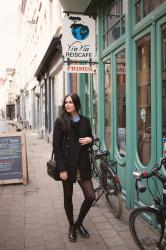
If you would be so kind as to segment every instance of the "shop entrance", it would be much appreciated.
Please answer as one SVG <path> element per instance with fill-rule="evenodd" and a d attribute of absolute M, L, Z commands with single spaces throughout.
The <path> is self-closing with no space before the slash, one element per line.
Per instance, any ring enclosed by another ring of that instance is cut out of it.
<path fill-rule="evenodd" d="M 137 152 L 134 165 L 134 170 L 150 170 L 153 166 L 163 155 L 163 153 L 166 149 L 166 120 L 165 116 L 166 110 L 166 20 L 165 17 L 156 22 L 156 26 L 150 28 L 140 36 L 140 35 L 135 39 L 136 63 L 136 91 L 137 95 L 136 100 L 136 124 L 135 128 L 136 134 L 136 142 Z M 153 198 L 150 191 L 139 195 L 139 201 L 137 201 L 137 196 L 135 190 L 131 196 L 131 206 L 135 205 L 151 203 Z M 148 185 L 153 194 L 159 195 L 155 180 L 150 178 Z M 134 185 L 134 179 L 133 181 L 133 187 Z"/>
<path fill-rule="evenodd" d="M 8 104 L 10 105 L 6 105 L 6 119 L 11 120 L 13 120 L 15 117 L 15 105 L 13 104 Z"/>

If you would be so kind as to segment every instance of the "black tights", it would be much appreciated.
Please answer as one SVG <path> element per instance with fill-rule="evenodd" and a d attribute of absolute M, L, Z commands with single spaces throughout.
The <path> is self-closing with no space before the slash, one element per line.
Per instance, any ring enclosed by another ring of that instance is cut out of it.
<path fill-rule="evenodd" d="M 84 194 L 85 199 L 84 200 L 81 206 L 79 215 L 77 220 L 77 224 L 80 225 L 81 225 L 92 204 L 95 199 L 95 195 L 93 185 L 91 180 L 86 180 L 88 181 L 78 181 L 79 184 Z M 70 226 L 72 226 L 74 225 L 73 206 L 72 200 L 73 190 L 73 183 L 71 182 L 66 181 L 62 181 L 63 185 L 64 195 L 64 206 L 66 213 Z"/>

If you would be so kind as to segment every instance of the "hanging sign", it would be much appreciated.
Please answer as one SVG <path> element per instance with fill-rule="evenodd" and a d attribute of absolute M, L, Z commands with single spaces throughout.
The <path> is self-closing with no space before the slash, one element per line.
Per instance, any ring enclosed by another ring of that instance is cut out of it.
<path fill-rule="evenodd" d="M 95 57 L 95 39 L 96 41 L 95 32 L 95 20 L 91 17 L 84 15 L 78 15 L 74 14 L 67 16 L 67 15 L 63 18 L 62 25 L 62 53 L 64 57 L 64 61 L 70 60 L 73 61 L 77 62 L 82 61 L 89 61 L 94 59 Z"/>
<path fill-rule="evenodd" d="M 65 72 L 72 73 L 94 73 L 96 70 L 96 65 L 91 65 L 93 66 L 87 65 L 75 64 L 72 64 L 68 65 L 64 65 L 63 69 Z"/>

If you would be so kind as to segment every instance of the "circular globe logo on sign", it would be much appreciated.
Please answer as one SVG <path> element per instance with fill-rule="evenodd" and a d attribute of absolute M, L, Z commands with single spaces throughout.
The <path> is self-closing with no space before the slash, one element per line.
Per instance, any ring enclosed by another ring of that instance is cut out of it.
<path fill-rule="evenodd" d="M 88 37 L 89 33 L 89 29 L 88 26 L 81 24 L 75 23 L 70 26 L 71 30 L 71 32 L 74 38 L 78 40 L 84 40 Z"/>
<path fill-rule="evenodd" d="M 89 29 L 87 25 L 81 23 L 82 21 L 81 22 L 81 17 L 77 16 L 70 16 L 69 19 L 73 22 L 70 27 L 71 32 L 73 37 L 76 39 L 82 41 L 80 40 L 85 40 L 89 35 Z"/>

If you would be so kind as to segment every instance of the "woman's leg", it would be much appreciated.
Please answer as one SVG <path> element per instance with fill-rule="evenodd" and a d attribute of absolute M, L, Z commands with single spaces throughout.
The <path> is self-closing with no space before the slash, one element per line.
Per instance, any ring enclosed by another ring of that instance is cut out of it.
<path fill-rule="evenodd" d="M 79 184 L 84 194 L 85 199 L 82 204 L 78 218 L 76 224 L 79 225 L 77 226 L 82 225 L 82 223 L 85 217 L 93 203 L 95 199 L 95 194 L 93 185 L 91 180 L 86 180 L 88 181 L 78 181 Z"/>
<path fill-rule="evenodd" d="M 74 225 L 73 210 L 72 196 L 73 194 L 73 183 L 71 182 L 66 181 L 62 181 L 63 185 L 64 197 L 64 206 L 65 210 L 70 226 L 73 226 Z"/>
<path fill-rule="evenodd" d="M 73 196 L 73 183 L 66 181 L 62 181 L 63 185 L 64 195 L 64 206 L 68 220 L 70 225 L 69 229 L 68 236 L 69 241 L 74 242 L 77 240 L 76 229 L 74 224 L 73 211 L 72 194 Z"/>

